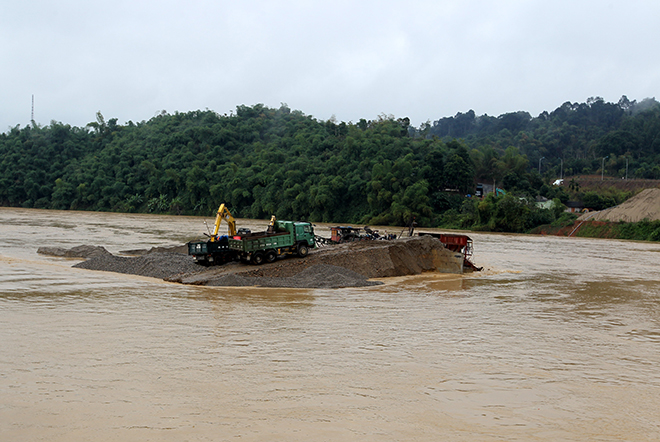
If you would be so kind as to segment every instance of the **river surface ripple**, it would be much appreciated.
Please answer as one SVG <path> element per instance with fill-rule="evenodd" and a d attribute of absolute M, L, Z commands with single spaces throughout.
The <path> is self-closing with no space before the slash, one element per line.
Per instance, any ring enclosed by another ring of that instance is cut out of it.
<path fill-rule="evenodd" d="M 82 244 L 101 245 L 112 251 L 173 245 L 192 239 L 204 229 L 203 218 L 48 211 L 0 208 L 0 440 L 13 441 L 276 440 L 299 441 L 558 441 L 657 441 L 660 433 L 660 244 L 535 236 L 470 234 L 475 243 L 475 260 L 486 271 L 468 276 L 426 274 L 414 277 L 386 279 L 384 286 L 330 290 L 261 289 L 181 286 L 147 278 L 70 268 L 78 261 L 37 255 L 40 245 L 70 247 Z M 239 226 L 264 227 L 267 221 L 239 220 Z M 327 225 L 316 228 L 326 235 Z"/>

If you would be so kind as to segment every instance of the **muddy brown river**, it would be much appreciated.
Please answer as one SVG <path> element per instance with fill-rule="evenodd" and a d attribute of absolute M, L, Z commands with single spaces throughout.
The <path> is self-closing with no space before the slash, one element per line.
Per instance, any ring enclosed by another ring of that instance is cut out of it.
<path fill-rule="evenodd" d="M 660 439 L 660 244 L 588 239 L 486 234 L 473 234 L 476 263 L 486 269 L 480 274 L 459 276 L 433 274 L 384 280 L 387 284 L 368 288 L 321 290 L 236 288 L 182 286 L 148 278 L 70 268 L 80 261 L 37 255 L 39 245 L 70 247 L 82 244 L 102 245 L 112 252 L 179 244 L 202 234 L 204 218 L 28 210 L 0 208 L 0 441 L 514 441 L 656 441 Z M 239 220 L 239 227 L 265 226 L 267 222 Z M 325 225 L 316 228 L 327 236 Z"/>

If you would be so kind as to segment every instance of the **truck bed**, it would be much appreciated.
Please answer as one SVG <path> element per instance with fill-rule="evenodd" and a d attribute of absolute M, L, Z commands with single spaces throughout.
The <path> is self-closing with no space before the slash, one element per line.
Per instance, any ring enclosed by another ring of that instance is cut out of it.
<path fill-rule="evenodd" d="M 229 248 L 241 252 L 251 252 L 259 250 L 276 249 L 293 245 L 293 238 L 291 234 L 287 232 L 269 234 L 265 232 L 252 234 L 243 236 L 239 239 L 229 238 Z"/>

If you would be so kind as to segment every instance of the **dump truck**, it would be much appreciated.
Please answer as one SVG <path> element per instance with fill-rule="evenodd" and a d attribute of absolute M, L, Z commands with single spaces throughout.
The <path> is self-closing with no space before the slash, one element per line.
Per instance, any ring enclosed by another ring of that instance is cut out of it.
<path fill-rule="evenodd" d="M 314 229 L 311 223 L 305 222 L 279 221 L 273 216 L 267 231 L 230 236 L 228 242 L 229 249 L 233 252 L 243 261 L 258 265 L 267 262 L 274 262 L 279 256 L 294 255 L 301 257 L 307 257 L 310 248 L 315 248 L 315 240 Z"/>
<path fill-rule="evenodd" d="M 364 238 L 359 229 L 361 228 L 355 228 L 351 226 L 335 226 L 331 228 L 331 240 L 335 243 L 340 243 L 356 241 Z"/>
<path fill-rule="evenodd" d="M 188 254 L 193 256 L 195 263 L 206 266 L 223 264 L 237 258 L 237 253 L 229 248 L 229 236 L 236 236 L 241 230 L 237 231 L 235 220 L 225 205 L 221 204 L 217 212 L 213 234 L 207 234 L 210 238 L 205 241 L 192 241 L 188 243 Z M 228 226 L 228 235 L 219 235 L 220 224 L 224 218 Z"/>

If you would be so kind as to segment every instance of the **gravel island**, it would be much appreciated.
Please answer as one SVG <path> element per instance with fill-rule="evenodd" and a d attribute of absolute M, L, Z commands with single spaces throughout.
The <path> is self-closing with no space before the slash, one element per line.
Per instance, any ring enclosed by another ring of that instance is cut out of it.
<path fill-rule="evenodd" d="M 256 266 L 235 262 L 213 267 L 203 267 L 194 263 L 191 257 L 180 252 L 185 249 L 180 246 L 171 249 L 156 248 L 140 256 L 130 257 L 114 255 L 96 246 L 81 246 L 66 250 L 39 249 L 39 253 L 60 256 L 74 257 L 76 250 L 79 258 L 88 258 L 73 266 L 77 268 L 123 273 L 158 278 L 177 283 L 210 286 L 244 286 L 310 288 L 331 288 L 368 286 L 382 283 L 369 279 L 420 274 L 424 272 L 463 273 L 463 255 L 448 250 L 438 239 L 426 236 L 387 241 L 361 241 L 330 246 L 313 250 L 305 259 L 292 256 L 279 259 L 273 263 Z"/>

